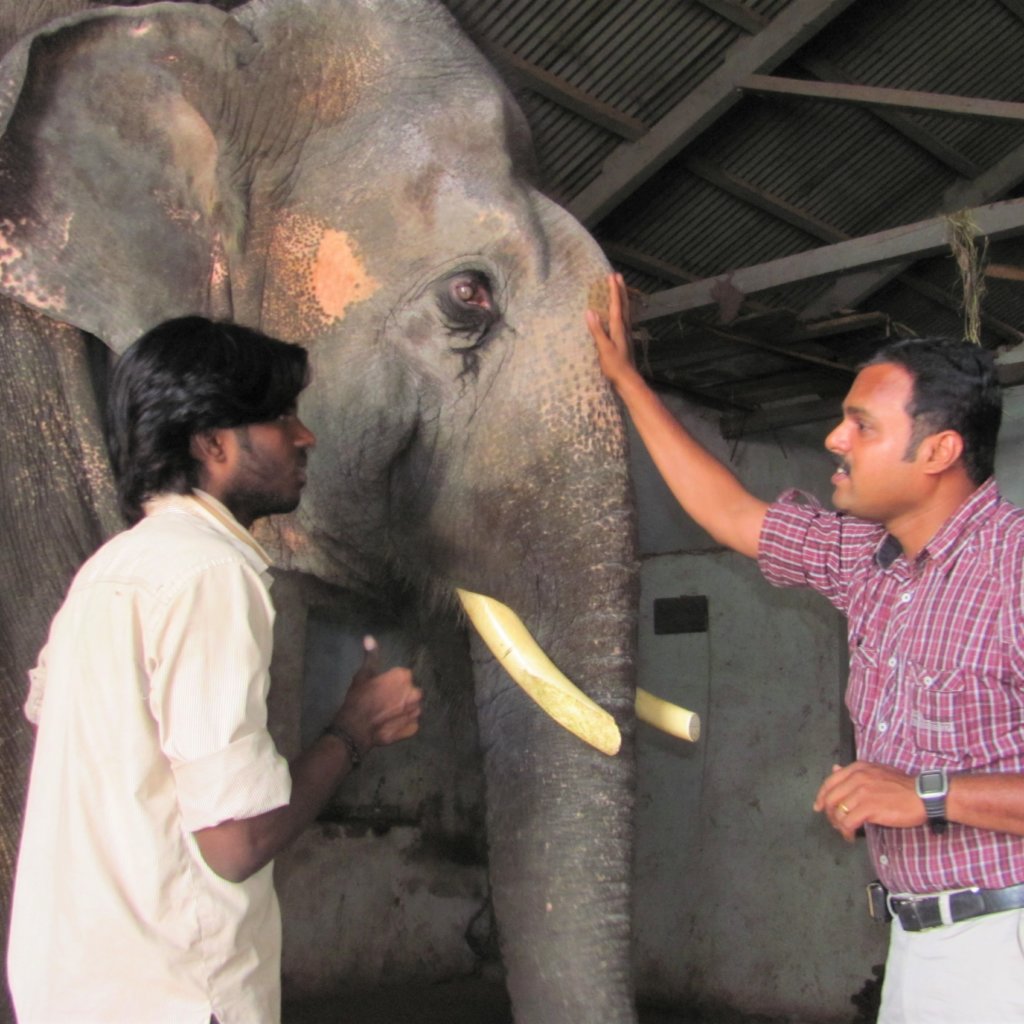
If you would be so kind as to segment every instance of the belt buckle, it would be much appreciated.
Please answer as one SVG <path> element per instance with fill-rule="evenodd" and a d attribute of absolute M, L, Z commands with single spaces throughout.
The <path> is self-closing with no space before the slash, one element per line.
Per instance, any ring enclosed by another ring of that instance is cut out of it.
<path fill-rule="evenodd" d="M 932 929 L 945 923 L 943 920 L 940 897 L 931 897 L 911 898 L 907 897 L 892 900 L 893 909 L 905 931 L 917 932 Z"/>
<path fill-rule="evenodd" d="M 949 894 L 949 910 L 950 924 L 984 915 L 988 910 L 984 894 L 978 886 L 965 889 Z"/>

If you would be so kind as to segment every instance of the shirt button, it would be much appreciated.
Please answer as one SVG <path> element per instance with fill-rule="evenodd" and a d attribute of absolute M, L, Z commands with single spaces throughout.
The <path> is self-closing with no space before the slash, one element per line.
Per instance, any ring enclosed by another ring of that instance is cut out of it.
<path fill-rule="evenodd" d="M 878 731 L 881 733 L 886 733 L 888 726 L 887 722 L 880 722 L 878 725 Z"/>
<path fill-rule="evenodd" d="M 894 656 L 889 658 L 887 663 L 889 667 L 894 668 L 897 664 L 897 658 Z"/>
<path fill-rule="evenodd" d="M 929 676 L 925 676 L 923 680 L 924 684 L 927 686 L 931 685 L 933 681 L 933 677 Z"/>
<path fill-rule="evenodd" d="M 911 600 L 911 593 L 905 593 L 901 595 L 900 600 L 901 602 L 906 603 Z"/>
<path fill-rule="evenodd" d="M 883 854 L 878 857 L 880 865 L 885 866 L 889 865 L 889 859 L 887 855 Z"/>

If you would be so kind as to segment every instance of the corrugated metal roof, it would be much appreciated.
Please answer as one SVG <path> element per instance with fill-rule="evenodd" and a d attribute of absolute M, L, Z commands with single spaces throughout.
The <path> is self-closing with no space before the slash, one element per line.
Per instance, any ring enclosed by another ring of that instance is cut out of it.
<path fill-rule="evenodd" d="M 861 354 L 893 330 L 948 334 L 962 331 L 956 276 L 948 258 L 908 253 L 893 280 L 867 267 L 878 242 L 859 239 L 954 210 L 1019 197 L 1024 175 L 1024 78 L 1017 67 L 1024 48 L 1024 5 L 1011 0 L 749 0 L 513 0 L 484 6 L 473 0 L 445 0 L 451 11 L 508 76 L 532 126 L 545 185 L 554 197 L 582 215 L 633 287 L 656 297 L 684 282 L 778 261 L 848 238 L 854 254 L 848 268 L 822 277 L 799 277 L 745 297 L 738 312 L 748 326 L 799 357 L 812 321 L 832 340 L 813 343 L 838 360 Z M 716 307 L 703 306 L 648 321 L 655 380 L 688 390 L 699 383 L 709 404 L 742 392 L 746 404 L 769 406 L 779 390 L 805 391 L 809 403 L 834 390 L 834 377 L 808 362 L 725 342 L 710 329 L 733 330 Z M 984 302 L 984 343 L 993 346 L 1019 343 L 1024 303 L 1021 283 L 1002 278 L 991 281 Z M 829 100 L 761 90 L 750 75 L 831 85 Z M 1015 235 L 991 246 L 1005 265 L 1024 266 L 1024 246 Z M 916 106 L 906 91 L 959 102 L 959 109 L 938 113 Z M 903 91 L 884 94 L 886 105 L 853 102 L 849 85 Z M 833 331 L 851 312 L 876 314 L 870 330 L 852 318 L 846 335 Z M 1013 110 L 979 109 L 976 99 L 1021 103 Z M 707 352 L 697 381 L 693 352 L 703 344 Z M 853 288 L 852 274 L 872 280 L 869 289 Z"/>

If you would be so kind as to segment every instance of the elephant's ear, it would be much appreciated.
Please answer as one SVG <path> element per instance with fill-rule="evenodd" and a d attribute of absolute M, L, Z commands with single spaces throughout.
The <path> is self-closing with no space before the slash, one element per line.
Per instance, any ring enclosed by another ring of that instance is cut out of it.
<path fill-rule="evenodd" d="M 197 312 L 215 316 L 231 314 L 224 248 L 230 235 L 236 243 L 245 219 L 238 171 L 227 170 L 223 142 L 211 126 L 211 108 L 225 121 L 231 120 L 231 76 L 249 57 L 253 40 L 235 20 L 208 5 L 163 3 L 141 8 L 105 8 L 57 21 L 16 45 L 0 67 L 0 290 L 25 304 L 96 335 L 120 350 L 142 331 L 167 317 Z"/>

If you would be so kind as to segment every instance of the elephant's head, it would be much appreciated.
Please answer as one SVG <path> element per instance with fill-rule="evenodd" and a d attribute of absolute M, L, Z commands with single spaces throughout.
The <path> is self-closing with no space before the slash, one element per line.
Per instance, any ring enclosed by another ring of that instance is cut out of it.
<path fill-rule="evenodd" d="M 486 762 L 491 873 L 505 962 L 518 1018 L 543 1022 L 632 1020 L 629 935 L 635 562 L 623 423 L 593 357 L 582 314 L 606 266 L 584 229 L 529 183 L 529 141 L 522 117 L 485 62 L 440 8 L 427 0 L 254 0 L 229 15 L 200 3 L 97 10 L 53 23 L 14 49 L 0 70 L 7 118 L 0 149 L 0 285 L 5 293 L 57 320 L 82 328 L 118 350 L 159 319 L 195 312 L 234 319 L 309 346 L 314 370 L 301 413 L 320 438 L 302 508 L 269 527 L 280 562 L 370 598 L 396 579 L 444 601 L 458 588 L 489 594 L 515 609 L 561 669 L 625 726 L 627 744 L 614 758 L 596 752 L 540 714 L 481 647 L 476 650 L 478 712 Z"/>

